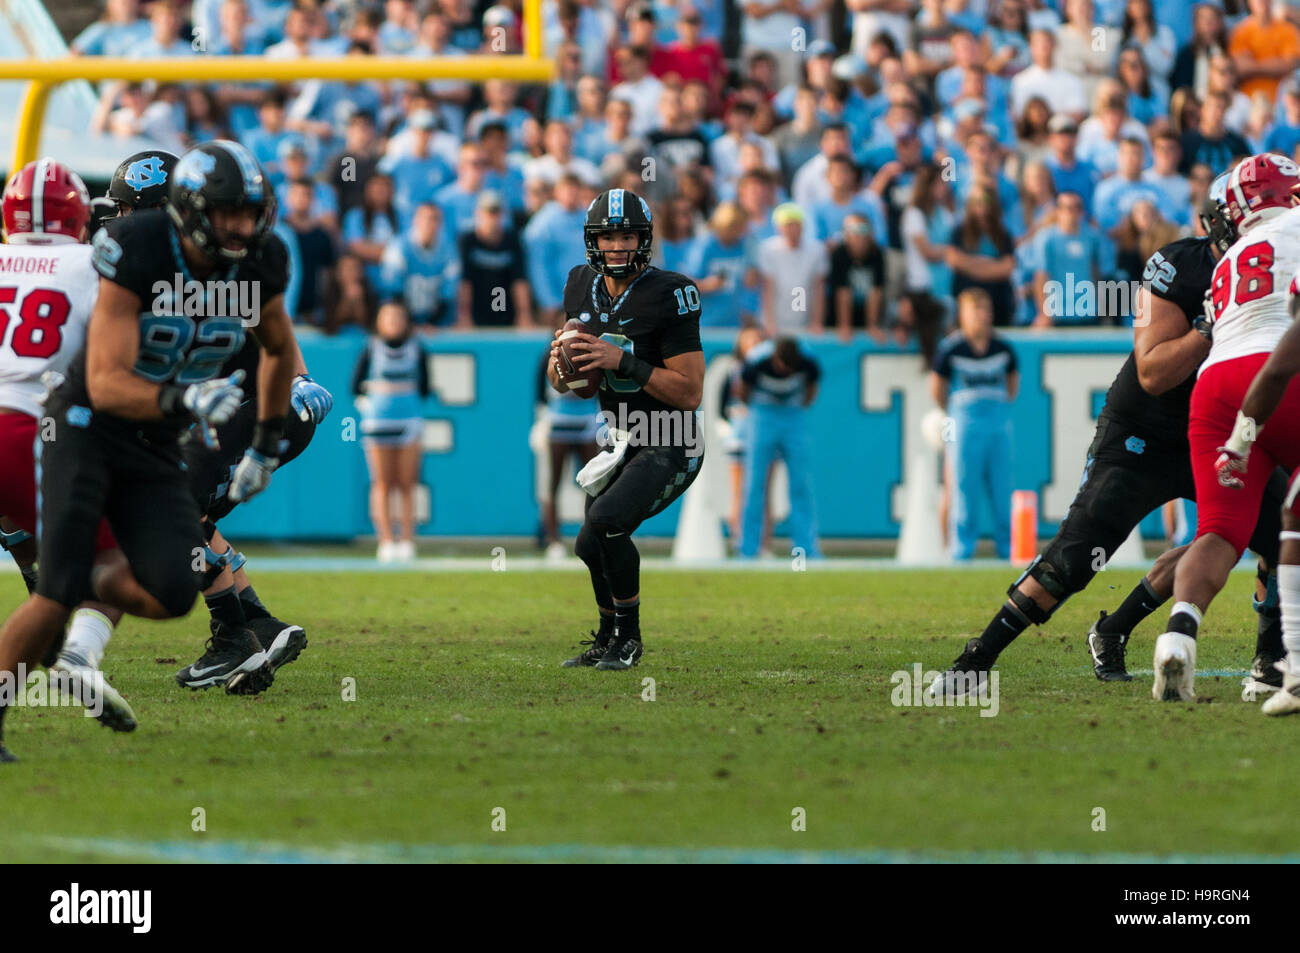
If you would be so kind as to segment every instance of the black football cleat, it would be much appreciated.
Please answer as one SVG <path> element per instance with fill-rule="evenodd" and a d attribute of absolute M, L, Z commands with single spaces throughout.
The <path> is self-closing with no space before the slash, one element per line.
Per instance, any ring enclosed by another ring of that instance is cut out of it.
<path fill-rule="evenodd" d="M 596 670 L 626 670 L 636 665 L 642 656 L 643 648 L 639 633 L 635 631 L 623 634 L 616 630 L 603 656 L 595 666 Z"/>
<path fill-rule="evenodd" d="M 603 659 L 612 637 L 612 633 L 590 631 L 591 639 L 582 641 L 578 644 L 592 646 L 577 656 L 566 660 L 562 662 L 562 667 L 588 667 L 595 666 Z"/>
<path fill-rule="evenodd" d="M 961 655 L 955 660 L 947 671 L 940 673 L 927 690 L 931 698 L 956 697 L 969 694 L 974 695 L 983 694 L 987 687 L 989 672 L 996 661 L 997 654 L 986 648 L 979 638 L 972 638 L 967 643 Z"/>
<path fill-rule="evenodd" d="M 273 673 L 297 658 L 308 644 L 304 629 L 299 626 L 283 622 L 273 617 L 267 616 L 249 620 L 247 626 L 257 638 L 268 658 Z"/>
<path fill-rule="evenodd" d="M 270 662 L 258 639 L 248 627 L 228 627 L 214 619 L 210 621 L 211 637 L 207 640 L 205 653 L 194 663 L 177 673 L 176 680 L 181 686 L 197 690 L 223 684 L 229 694 L 256 694 L 270 687 L 274 676 Z"/>
<path fill-rule="evenodd" d="M 1129 636 L 1121 634 L 1106 634 L 1098 631 L 1099 626 L 1108 614 L 1103 609 L 1098 619 L 1089 629 L 1087 643 L 1091 656 L 1095 676 L 1102 681 L 1132 681 L 1132 676 L 1126 671 L 1125 650 Z"/>
<path fill-rule="evenodd" d="M 19 760 L 16 756 L 12 754 L 2 742 L 0 742 L 0 763 L 13 763 Z"/>
<path fill-rule="evenodd" d="M 1285 655 L 1276 656 L 1262 652 L 1254 658 L 1249 675 L 1243 681 L 1243 698 L 1274 693 L 1281 689 L 1283 684 L 1283 670 L 1277 667 L 1277 663 L 1285 660 Z M 1247 700 L 1255 700 L 1251 697 Z"/>

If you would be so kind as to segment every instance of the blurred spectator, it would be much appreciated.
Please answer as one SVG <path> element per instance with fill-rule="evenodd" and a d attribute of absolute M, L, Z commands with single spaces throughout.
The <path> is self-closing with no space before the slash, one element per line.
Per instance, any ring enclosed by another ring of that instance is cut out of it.
<path fill-rule="evenodd" d="M 383 7 L 384 11 L 384 18 L 378 29 L 377 37 L 380 51 L 388 55 L 407 55 L 416 45 L 416 32 L 417 16 L 413 0 L 385 0 Z"/>
<path fill-rule="evenodd" d="M 616 55 L 622 79 L 609 92 L 610 99 L 623 99 L 631 105 L 633 113 L 631 127 L 635 135 L 645 135 L 654 127 L 658 114 L 658 101 L 663 89 L 663 83 L 649 71 L 649 53 L 643 46 L 620 47 Z"/>
<path fill-rule="evenodd" d="M 792 99 L 793 119 L 779 127 L 771 138 L 779 157 L 781 174 L 787 187 L 791 186 L 795 173 L 819 151 L 822 124 L 818 116 L 816 91 L 806 84 L 798 87 Z"/>
<path fill-rule="evenodd" d="M 1085 101 L 1091 102 L 1101 79 L 1112 73 L 1115 59 L 1120 47 L 1118 30 L 1096 23 L 1093 0 L 1064 0 L 1066 21 L 1057 34 L 1057 47 L 1053 61 L 1056 68 L 1067 72 L 1081 79 Z"/>
<path fill-rule="evenodd" d="M 757 318 L 759 277 L 755 265 L 755 246 L 746 239 L 746 217 L 740 206 L 732 202 L 723 202 L 717 206 L 709 223 L 709 230 L 696 238 L 682 267 L 684 273 L 694 279 L 701 295 L 701 327 L 737 328 L 753 324 Z"/>
<path fill-rule="evenodd" d="M 1147 199 L 1139 199 L 1117 227 L 1115 237 L 1117 248 L 1116 270 L 1124 278 L 1132 282 L 1138 282 L 1144 279 L 1145 266 L 1152 254 L 1165 244 L 1178 238 L 1179 232 L 1177 226 L 1166 221 L 1159 212 L 1157 204 Z"/>
<path fill-rule="evenodd" d="M 811 207 L 817 202 L 830 198 L 831 188 L 827 178 L 830 159 L 835 156 L 847 156 L 851 155 L 848 128 L 842 124 L 830 124 L 822 129 L 819 141 L 819 151 L 799 168 L 793 178 L 791 196 L 794 202 L 805 207 Z"/>
<path fill-rule="evenodd" d="M 944 8 L 944 0 L 920 0 L 920 7 L 913 19 L 910 48 L 904 49 L 902 55 L 903 63 L 909 74 L 928 82 L 949 66 L 953 61 L 952 39 L 958 27 L 950 20 Z"/>
<path fill-rule="evenodd" d="M 991 134 L 981 131 L 973 134 L 967 139 L 964 151 L 967 167 L 963 175 L 959 167 L 957 200 L 963 203 L 973 188 L 978 187 L 989 190 L 996 196 L 1007 228 L 1013 238 L 1019 237 L 1024 231 L 1024 216 L 1020 206 L 1019 194 L 1014 184 L 1002 172 L 1002 157 L 996 141 Z"/>
<path fill-rule="evenodd" d="M 1145 158 L 1148 137 L 1144 125 L 1127 115 L 1127 101 L 1119 85 L 1112 80 L 1107 80 L 1097 86 L 1099 99 L 1094 113 L 1080 125 L 1076 152 L 1080 159 L 1089 163 L 1102 176 L 1110 175 L 1116 171 L 1120 139 L 1136 139 L 1142 144 Z"/>
<path fill-rule="evenodd" d="M 342 219 L 342 239 L 348 252 L 355 255 L 365 263 L 366 279 L 369 286 L 374 289 L 380 288 L 380 265 L 384 248 L 400 231 L 399 220 L 394 207 L 392 181 L 387 175 L 380 173 L 367 180 L 363 192 L 362 204 L 350 210 Z"/>
<path fill-rule="evenodd" d="M 717 38 L 709 36 L 702 31 L 703 19 L 698 9 L 688 4 L 682 4 L 677 22 L 677 39 L 668 45 L 661 58 L 661 70 L 657 75 L 666 78 L 676 77 L 679 82 L 698 81 L 708 86 L 711 103 L 720 103 L 722 86 L 726 73 L 722 51 Z"/>
<path fill-rule="evenodd" d="M 1197 95 L 1203 95 L 1207 87 L 1210 58 L 1227 52 L 1229 43 L 1222 10 L 1215 3 L 1202 2 L 1194 4 L 1192 17 L 1193 37 L 1178 51 L 1169 84 L 1175 88 L 1187 88 Z"/>
<path fill-rule="evenodd" d="M 79 55 L 114 57 L 126 57 L 137 47 L 147 41 L 151 34 L 150 22 L 139 17 L 140 0 L 105 0 L 103 16 L 87 27 L 70 43 L 70 52 Z"/>
<path fill-rule="evenodd" d="M 944 339 L 935 356 L 930 380 L 931 396 L 954 422 L 953 440 L 948 447 L 953 486 L 950 536 L 953 560 L 964 561 L 973 558 L 978 540 L 980 502 L 986 500 L 991 510 L 995 550 L 999 559 L 1010 557 L 1012 433 L 1009 409 L 1019 390 L 1019 373 L 1014 350 L 994 332 L 993 308 L 985 291 L 971 287 L 957 296 L 958 329 Z"/>
<path fill-rule="evenodd" d="M 820 333 L 824 330 L 825 280 L 829 267 L 828 255 L 823 244 L 806 233 L 803 210 L 796 203 L 784 203 L 772 212 L 772 222 L 778 233 L 760 242 L 757 252 L 758 267 L 763 280 L 761 306 L 764 325 L 770 335 L 803 331 Z"/>
<path fill-rule="evenodd" d="M 737 184 L 737 195 L 736 200 L 746 218 L 747 236 L 755 245 L 775 233 L 775 227 L 772 223 L 771 214 L 776 204 L 773 177 L 768 173 L 756 171 L 741 176 Z"/>
<path fill-rule="evenodd" d="M 753 144 L 762 150 L 765 168 L 775 171 L 779 166 L 779 158 L 772 143 L 757 135 L 752 128 L 755 109 L 751 103 L 742 100 L 732 104 L 726 115 L 726 133 L 711 142 L 711 164 L 715 181 L 719 187 L 733 187 L 737 178 L 742 171 L 739 159 L 741 147 L 746 144 Z"/>
<path fill-rule="evenodd" d="M 513 149 L 521 148 L 525 140 L 525 125 L 535 125 L 536 121 L 530 113 L 517 105 L 518 88 L 515 83 L 500 79 L 490 79 L 483 83 L 482 92 L 485 103 L 484 107 L 471 115 L 465 127 L 465 134 L 469 137 L 477 137 L 487 124 L 500 123 L 506 131 L 508 148 Z"/>
<path fill-rule="evenodd" d="M 1049 143 L 1051 152 L 1044 161 L 1052 176 L 1058 192 L 1072 191 L 1082 196 L 1086 206 L 1091 207 L 1093 193 L 1100 176 L 1094 165 L 1077 157 L 1076 151 L 1078 128 L 1073 119 L 1067 116 L 1055 115 L 1049 124 Z"/>
<path fill-rule="evenodd" d="M 403 234 L 388 243 L 382 255 L 380 289 L 383 296 L 400 299 L 405 305 L 412 323 L 422 331 L 454 322 L 459 288 L 459 261 L 456 247 L 444 228 L 442 211 L 432 203 L 422 202 L 416 206 L 409 226 Z"/>
<path fill-rule="evenodd" d="M 915 191 L 915 185 L 920 171 L 927 166 L 921 142 L 913 130 L 904 130 L 900 135 L 897 145 L 896 157 L 880 167 L 869 186 L 881 199 L 885 209 L 888 226 L 888 245 L 893 248 L 902 248 L 901 223 L 904 212 Z"/>
<path fill-rule="evenodd" d="M 1021 237 L 1022 244 L 1045 225 L 1053 223 L 1055 219 L 1056 199 L 1057 192 L 1052 174 L 1044 162 L 1032 162 L 1025 168 L 1021 193 L 1021 205 L 1025 219 L 1026 231 Z"/>
<path fill-rule="evenodd" d="M 1263 95 L 1270 103 L 1274 100 L 1280 81 L 1300 65 L 1300 30 L 1283 16 L 1279 8 L 1270 0 L 1247 0 L 1248 15 L 1233 28 L 1228 42 L 1228 52 L 1233 58 L 1241 75 L 1240 91 L 1247 96 Z"/>
<path fill-rule="evenodd" d="M 1251 99 L 1237 88 L 1237 66 L 1231 57 L 1226 54 L 1218 54 L 1210 59 L 1206 87 L 1202 96 L 1202 100 L 1217 92 L 1226 95 L 1228 103 L 1223 121 L 1225 126 L 1234 132 L 1241 134 L 1245 128 L 1250 118 L 1252 107 Z"/>
<path fill-rule="evenodd" d="M 573 139 L 569 125 L 562 120 L 553 119 L 546 122 L 543 139 L 544 151 L 542 155 L 528 160 L 523 164 L 522 173 L 525 181 L 539 177 L 554 186 L 565 173 L 574 175 L 590 186 L 598 185 L 602 179 L 596 165 L 585 159 L 574 156 L 572 151 Z"/>
<path fill-rule="evenodd" d="M 308 7 L 295 5 L 290 8 L 285 18 L 282 29 L 283 40 L 268 47 L 264 54 L 268 60 L 306 59 L 314 55 L 326 55 L 319 51 L 319 44 L 312 39 L 313 21 L 313 13 Z"/>
<path fill-rule="evenodd" d="M 454 238 L 473 230 L 476 204 L 484 182 L 485 161 L 478 143 L 469 142 L 461 146 L 456 178 L 436 192 L 434 198 L 446 217 L 448 233 Z"/>
<path fill-rule="evenodd" d="M 192 47 L 190 37 L 181 37 L 182 21 L 174 0 L 154 0 L 149 9 L 150 32 L 148 37 L 130 47 L 125 53 L 132 58 L 139 59 L 146 58 L 191 57 L 197 51 Z"/>
<path fill-rule="evenodd" d="M 1179 135 L 1181 142 L 1181 137 L 1198 126 L 1200 121 L 1201 102 L 1189 87 L 1181 87 L 1173 92 L 1170 99 L 1170 129 Z"/>
<path fill-rule="evenodd" d="M 1168 115 L 1169 92 L 1168 85 L 1161 79 L 1153 78 L 1141 48 L 1134 46 L 1122 50 L 1118 62 L 1118 77 L 1127 98 L 1127 110 L 1134 119 L 1147 126 Z"/>
<path fill-rule="evenodd" d="M 1034 96 L 1029 99 L 1016 125 L 1016 136 L 1015 156 L 1012 164 L 1014 177 L 1022 180 L 1024 170 L 1029 163 L 1044 161 L 1051 152 L 1048 129 L 1052 116 L 1045 100 L 1040 97 Z"/>
<path fill-rule="evenodd" d="M 1103 233 L 1113 240 L 1117 237 L 1117 230 L 1136 202 L 1144 200 L 1160 205 L 1164 196 L 1159 188 L 1142 178 L 1142 172 L 1144 147 L 1142 142 L 1135 138 L 1125 138 L 1120 144 L 1117 173 L 1105 179 L 1098 185 L 1094 193 L 1091 216 Z"/>
<path fill-rule="evenodd" d="M 660 96 L 659 105 L 660 122 L 646 137 L 650 154 L 655 160 L 655 182 L 661 187 L 671 187 L 678 173 L 685 169 L 707 170 L 711 175 L 710 143 L 692 124 L 682 108 L 682 96 L 678 89 L 666 88 Z"/>
<path fill-rule="evenodd" d="M 1097 309 L 1099 287 L 1097 283 L 1112 271 L 1106 243 L 1098 232 L 1087 223 L 1083 197 L 1074 191 L 1062 191 L 1058 194 L 1056 223 L 1041 230 L 1036 238 L 1035 255 L 1036 271 L 1034 283 L 1038 312 L 1034 320 L 1035 327 L 1048 327 L 1059 324 L 1080 325 L 1096 325 L 1101 320 Z"/>
<path fill-rule="evenodd" d="M 461 80 L 449 79 L 431 80 L 423 86 L 433 99 L 433 105 L 445 129 L 458 138 L 463 135 L 465 124 L 465 108 L 471 100 L 472 94 L 471 84 Z M 436 10 L 430 8 L 419 22 L 418 42 L 411 48 L 409 56 L 424 58 L 464 56 L 466 52 L 451 44 L 451 34 L 447 19 Z"/>
<path fill-rule="evenodd" d="M 1188 183 L 1186 178 L 1178 173 L 1178 169 L 1181 159 L 1181 143 L 1179 137 L 1172 130 L 1166 129 L 1155 135 L 1152 145 L 1154 160 L 1153 166 L 1142 173 L 1143 180 L 1159 189 L 1163 197 L 1161 207 L 1169 209 L 1171 213 L 1195 218 L 1194 210 L 1190 208 L 1188 201 Z"/>
<path fill-rule="evenodd" d="M 396 156 L 389 154 L 380 161 L 378 168 L 392 179 L 394 187 L 394 207 L 401 222 L 408 222 L 416 204 L 431 195 L 454 178 L 454 172 L 444 159 L 432 151 L 432 137 L 437 119 L 431 111 L 422 111 L 410 116 L 409 126 L 411 130 L 410 151 Z"/>
<path fill-rule="evenodd" d="M 1086 114 L 1088 101 L 1087 91 L 1079 75 L 1055 66 L 1056 37 L 1051 31 L 1035 29 L 1030 35 L 1030 51 L 1033 64 L 1017 74 L 1011 82 L 1011 101 L 1013 113 L 1020 117 L 1030 97 L 1043 98 L 1052 112 L 1070 114 L 1077 120 Z"/>
<path fill-rule="evenodd" d="M 1181 140 L 1182 152 L 1180 171 L 1186 174 L 1195 163 L 1202 163 L 1213 169 L 1227 170 L 1235 157 L 1250 155 L 1250 147 L 1242 138 L 1225 127 L 1224 121 L 1230 98 L 1225 92 L 1208 94 L 1200 110 L 1200 118 L 1197 127 L 1185 133 Z"/>
<path fill-rule="evenodd" d="M 991 56 L 987 64 L 989 71 L 1003 76 L 1010 75 L 1030 65 L 1031 61 L 1029 50 L 1028 27 L 1025 12 L 1025 0 L 1000 0 L 996 5 L 996 10 L 990 17 L 990 24 L 987 34 Z"/>
<path fill-rule="evenodd" d="M 533 323 L 532 302 L 524 254 L 518 234 L 505 228 L 506 209 L 501 195 L 493 191 L 480 192 L 476 210 L 474 229 L 460 236 L 459 245 L 461 276 L 458 303 L 458 326 L 464 328 L 477 327 L 531 327 Z"/>
<path fill-rule="evenodd" d="M 345 254 L 340 256 L 332 276 L 326 299 L 326 331 L 331 334 L 346 331 L 368 331 L 373 323 L 378 304 L 376 293 L 366 278 L 364 263 L 355 255 Z"/>
<path fill-rule="evenodd" d="M 745 462 L 744 501 L 741 520 L 740 557 L 753 558 L 758 555 L 766 508 L 768 475 L 773 462 L 780 458 L 785 464 L 789 485 L 792 552 L 799 549 L 807 559 L 821 558 L 815 503 L 811 476 L 812 448 L 806 420 L 808 407 L 816 400 L 822 370 L 813 355 L 792 336 L 783 336 L 754 345 L 746 357 L 739 381 L 739 398 L 749 405 L 749 447 Z"/>
<path fill-rule="evenodd" d="M 424 425 L 422 402 L 430 394 L 426 355 L 418 339 L 412 333 L 410 318 L 400 303 L 390 301 L 379 309 L 375 332 L 360 355 L 353 376 L 353 395 L 364 395 L 361 430 L 371 480 L 369 509 L 379 540 L 379 562 L 409 561 L 415 558 L 414 532 L 415 520 L 414 489 L 418 482 L 422 457 L 421 439 Z M 393 539 L 392 491 L 398 496 L 399 538 Z"/>
<path fill-rule="evenodd" d="M 350 117 L 346 126 L 342 149 L 327 160 L 321 173 L 322 181 L 333 187 L 339 213 L 343 215 L 362 204 L 365 184 L 378 170 L 379 154 L 375 131 L 374 119 L 367 112 L 357 112 Z"/>
<path fill-rule="evenodd" d="M 843 221 L 843 241 L 835 245 L 830 254 L 828 282 L 828 305 L 841 341 L 848 344 L 854 331 L 866 331 L 879 344 L 886 342 L 883 327 L 883 293 L 885 282 L 885 269 L 883 253 L 873 234 L 873 226 L 865 215 L 853 211 Z"/>
<path fill-rule="evenodd" d="M 508 135 L 504 124 L 496 121 L 484 123 L 479 135 L 480 150 L 485 162 L 484 171 L 484 185 L 504 196 L 511 209 L 521 208 L 524 181 L 521 169 L 508 152 Z"/>
<path fill-rule="evenodd" d="M 306 178 L 298 178 L 287 183 L 285 198 L 281 204 L 280 226 L 277 231 L 285 241 L 290 260 L 290 285 L 285 294 L 287 311 L 296 323 L 325 328 L 327 321 L 327 288 L 330 272 L 336 263 L 336 249 L 330 233 L 315 213 L 315 183 Z"/>
<path fill-rule="evenodd" d="M 710 142 L 724 132 L 724 126 L 719 119 L 714 118 L 706 84 L 696 80 L 689 80 L 682 86 L 682 104 L 683 110 L 688 118 Z"/>
<path fill-rule="evenodd" d="M 792 40 L 798 29 L 804 36 L 803 18 L 812 15 L 822 7 L 819 0 L 740 0 L 737 5 L 741 18 L 741 53 L 746 59 L 759 52 L 767 54 L 775 65 L 774 88 L 796 80 L 803 53 L 803 49 L 796 49 Z M 813 44 L 808 44 L 808 52 L 812 56 Z"/>
<path fill-rule="evenodd" d="M 280 163 L 283 170 L 283 179 L 276 189 L 277 200 L 283 203 L 287 198 L 287 182 L 303 179 L 311 180 L 307 152 L 300 137 L 295 136 L 282 141 L 279 149 Z M 339 227 L 339 219 L 336 194 L 330 187 L 320 182 L 313 182 L 314 199 L 312 212 L 330 232 L 336 232 Z"/>
<path fill-rule="evenodd" d="M 177 121 L 177 115 L 169 103 L 160 99 L 152 101 L 143 83 L 106 83 L 92 119 L 91 127 L 94 132 L 106 132 L 118 138 L 144 137 L 162 148 L 178 154 L 184 151 L 184 144 Z"/>
<path fill-rule="evenodd" d="M 969 193 L 965 202 L 962 219 L 954 229 L 946 255 L 946 262 L 952 272 L 951 294 L 957 298 L 967 288 L 978 288 L 989 297 L 995 327 L 1005 327 L 1011 325 L 1015 311 L 1015 303 L 1011 280 L 1015 265 L 1013 240 L 1003 224 L 1002 213 L 995 195 L 984 187 L 975 187 Z"/>
<path fill-rule="evenodd" d="M 382 110 L 385 93 L 381 84 L 367 81 L 347 82 L 320 80 L 309 80 L 302 83 L 297 94 L 288 106 L 286 124 L 289 128 L 311 136 L 331 147 L 341 135 L 349 117 L 356 112 L 365 111 L 378 118 Z M 354 40 L 347 45 L 344 55 L 349 58 L 367 58 L 373 56 L 373 48 L 368 41 Z"/>
<path fill-rule="evenodd" d="M 684 272 L 697 238 L 695 209 L 690 201 L 680 196 L 666 203 L 656 222 L 655 240 L 655 252 L 659 266 L 666 270 Z"/>
<path fill-rule="evenodd" d="M 210 88 L 196 85 L 188 85 L 183 88 L 182 93 L 186 123 L 184 134 L 186 145 L 190 147 L 216 139 L 228 139 L 231 135 L 225 111 Z"/>
<path fill-rule="evenodd" d="M 285 127 L 286 111 L 286 100 L 283 90 L 273 88 L 262 92 L 257 114 L 258 125 L 240 136 L 243 142 L 263 168 L 269 179 L 276 185 L 284 180 L 284 172 L 280 164 L 280 145 L 288 139 L 297 138 L 297 134 L 290 131 Z"/>
<path fill-rule="evenodd" d="M 812 202 L 809 214 L 811 230 L 815 236 L 830 245 L 841 241 L 844 219 L 851 214 L 858 214 L 868 221 L 877 241 L 888 241 L 888 225 L 883 205 L 876 193 L 862 190 L 860 170 L 847 154 L 830 157 L 827 168 L 827 181 L 830 187 L 830 195 L 825 199 Z"/>
<path fill-rule="evenodd" d="M 906 265 L 903 295 L 899 307 L 896 335 L 899 344 L 905 344 L 910 333 L 915 331 L 921 346 L 923 359 L 927 368 L 932 358 L 940 327 L 946 316 L 945 300 L 951 292 L 952 274 L 947 262 L 947 251 L 955 223 L 952 192 L 938 165 L 926 163 L 917 170 L 907 207 L 900 217 L 899 234 Z"/>
<path fill-rule="evenodd" d="M 1177 51 L 1177 39 L 1169 26 L 1157 22 L 1151 0 L 1126 0 L 1122 31 L 1122 49 L 1119 66 L 1120 80 L 1125 81 L 1126 71 L 1131 74 L 1135 69 L 1132 65 L 1125 67 L 1124 56 L 1130 52 L 1137 52 L 1142 71 L 1148 83 L 1155 83 L 1161 109 L 1168 98 L 1168 86 L 1166 81 L 1174 67 Z M 1130 100 L 1130 111 L 1147 123 L 1154 118 L 1140 115 Z"/>
<path fill-rule="evenodd" d="M 572 171 L 561 174 L 556 183 L 553 200 L 536 213 L 524 230 L 522 237 L 532 295 L 540 323 L 548 324 L 562 306 L 565 282 L 570 270 L 587 260 L 584 232 L 587 207 L 595 197 L 595 191 Z"/>
<path fill-rule="evenodd" d="M 557 69 L 555 78 L 547 85 L 544 116 L 548 120 L 560 120 L 569 121 L 574 115 L 577 109 L 577 87 L 581 77 L 581 52 L 576 43 L 564 43 L 559 49 L 557 57 Z"/>

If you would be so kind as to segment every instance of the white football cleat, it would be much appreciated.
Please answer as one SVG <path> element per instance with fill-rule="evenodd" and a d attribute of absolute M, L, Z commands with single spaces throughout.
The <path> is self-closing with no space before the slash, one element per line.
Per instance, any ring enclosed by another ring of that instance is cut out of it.
<path fill-rule="evenodd" d="M 1195 699 L 1194 678 L 1196 651 L 1196 639 L 1181 633 L 1167 632 L 1160 635 L 1156 641 L 1153 661 L 1154 675 L 1152 694 L 1154 699 L 1160 701 L 1190 701 Z"/>
<path fill-rule="evenodd" d="M 62 675 L 69 690 L 87 708 L 100 708 L 96 719 L 114 731 L 131 732 L 137 727 L 136 717 L 129 703 L 109 684 L 101 671 L 87 664 L 74 654 L 64 652 L 60 655 L 50 671 Z"/>
<path fill-rule="evenodd" d="M 396 542 L 382 542 L 378 544 L 377 555 L 377 562 L 384 564 L 389 564 L 397 561 L 396 546 Z"/>
<path fill-rule="evenodd" d="M 1261 707 L 1263 713 L 1269 715 L 1283 715 L 1300 713 L 1300 674 L 1292 674 L 1287 667 L 1285 661 L 1281 661 L 1276 664 L 1278 669 L 1283 671 L 1283 683 L 1282 688 L 1266 699 Z"/>

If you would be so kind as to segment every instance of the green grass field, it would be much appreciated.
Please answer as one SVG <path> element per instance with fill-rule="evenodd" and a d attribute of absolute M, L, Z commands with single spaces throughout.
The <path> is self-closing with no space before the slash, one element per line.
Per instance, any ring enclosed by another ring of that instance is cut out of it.
<path fill-rule="evenodd" d="M 998 716 L 980 718 L 979 709 L 894 707 L 892 672 L 944 668 L 997 605 L 1012 573 L 1006 569 L 959 571 L 841 571 L 820 568 L 811 572 L 645 572 L 643 590 L 644 662 L 629 673 L 560 668 L 592 621 L 586 572 L 262 574 L 257 589 L 279 615 L 306 626 L 311 646 L 262 697 L 180 690 L 171 675 L 199 654 L 207 619 L 200 608 L 181 623 L 126 622 L 111 646 L 104 670 L 136 708 L 140 729 L 116 736 L 74 710 L 14 710 L 6 722 L 7 742 L 23 761 L 0 769 L 1 847 L 10 861 L 176 860 L 896 859 L 900 851 L 918 859 L 1146 855 L 1242 857 L 1288 851 L 1275 832 L 1292 800 L 1284 758 L 1294 746 L 1300 719 L 1269 720 L 1240 699 L 1239 677 L 1202 675 L 1197 705 L 1153 703 L 1148 674 L 1126 684 L 1099 684 L 1092 676 L 1082 635 L 1099 608 L 1113 608 L 1141 574 L 1112 569 L 1040 630 L 1027 633 L 1002 657 Z M 1253 652 L 1252 575 L 1237 573 L 1210 614 L 1200 642 L 1199 670 L 1244 670 Z M 1140 628 L 1130 648 L 1130 668 L 1148 670 L 1164 612 Z M 0 605 L 17 603 L 21 581 L 0 576 Z M 805 809 L 806 831 L 791 830 L 794 808 Z M 344 678 L 355 679 L 356 701 L 342 700 Z M 1105 809 L 1106 831 L 1093 831 L 1095 807 Z M 206 831 L 192 831 L 195 808 L 204 809 Z M 505 809 L 505 831 L 492 830 L 495 808 Z M 645 678 L 654 678 L 655 701 L 642 700 Z"/>

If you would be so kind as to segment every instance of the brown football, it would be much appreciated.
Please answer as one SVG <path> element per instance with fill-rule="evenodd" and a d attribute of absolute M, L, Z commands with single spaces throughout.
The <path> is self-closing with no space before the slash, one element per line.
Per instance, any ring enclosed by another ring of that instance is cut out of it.
<path fill-rule="evenodd" d="M 604 373 L 604 369 L 594 368 L 585 372 L 578 369 L 573 359 L 585 352 L 577 351 L 570 353 L 568 346 L 565 342 L 579 332 L 590 333 L 586 325 L 578 319 L 570 319 L 565 324 L 559 338 L 560 344 L 558 360 L 561 383 L 577 396 L 583 398 L 591 398 L 597 394 Z"/>

